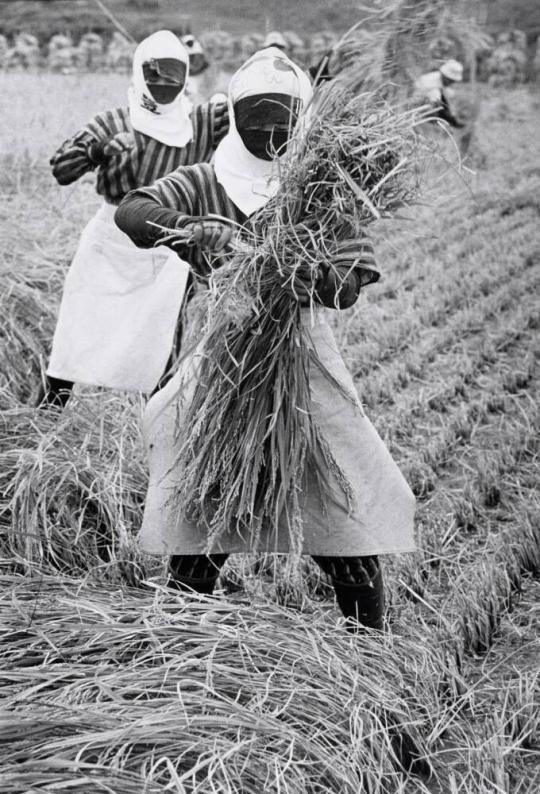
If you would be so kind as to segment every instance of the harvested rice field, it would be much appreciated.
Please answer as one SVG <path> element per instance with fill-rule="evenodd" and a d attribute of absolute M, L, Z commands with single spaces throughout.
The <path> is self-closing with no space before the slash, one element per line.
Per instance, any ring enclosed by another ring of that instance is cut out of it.
<path fill-rule="evenodd" d="M 59 142 L 100 109 L 124 102 L 122 76 L 1 75 L 5 111 L 0 136 L 0 301 L 0 673 L 2 708 L 0 727 L 0 791 L 24 794 L 46 791 L 128 794 L 145 792 L 327 794 L 536 794 L 540 789 L 540 741 L 538 611 L 540 561 L 539 472 L 540 407 L 540 95 L 524 89 L 494 93 L 484 89 L 470 159 L 461 175 L 438 159 L 431 162 L 421 205 L 409 213 L 412 219 L 382 226 L 375 233 L 376 255 L 385 277 L 332 322 L 367 411 L 418 497 L 417 553 L 386 562 L 388 632 L 383 636 L 351 636 L 344 629 L 328 583 L 310 563 L 294 578 L 281 559 L 235 557 L 227 564 L 215 599 L 182 596 L 166 589 L 162 566 L 139 555 L 133 538 L 140 523 L 147 475 L 140 436 L 141 398 L 81 387 L 63 414 L 33 408 L 52 337 L 64 277 L 81 229 L 98 205 L 91 176 L 65 189 L 55 185 L 46 161 Z"/>

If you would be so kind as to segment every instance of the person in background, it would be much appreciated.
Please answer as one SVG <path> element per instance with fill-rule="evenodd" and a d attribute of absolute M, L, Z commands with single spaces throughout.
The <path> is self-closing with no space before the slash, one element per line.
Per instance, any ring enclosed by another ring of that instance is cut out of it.
<path fill-rule="evenodd" d="M 192 33 L 187 33 L 182 35 L 181 40 L 187 51 L 189 56 L 189 72 L 192 77 L 198 76 L 208 69 L 209 65 L 209 62 L 201 44 L 197 38 Z"/>
<path fill-rule="evenodd" d="M 116 206 L 130 190 L 153 182 L 181 165 L 209 161 L 229 127 L 227 102 L 215 102 L 193 106 L 184 91 L 189 74 L 189 55 L 184 45 L 171 31 L 161 30 L 144 39 L 134 52 L 132 81 L 128 94 L 128 105 L 100 113 L 61 146 L 51 159 L 52 173 L 60 185 L 68 185 L 95 170 L 97 191 L 104 201 L 83 232 L 66 279 L 47 372 L 38 399 L 38 405 L 65 407 L 75 382 L 152 394 L 171 363 L 173 350 L 181 340 L 181 309 L 190 293 L 189 267 L 163 245 L 147 252 L 138 250 L 113 222 Z"/>
<path fill-rule="evenodd" d="M 447 61 L 438 69 L 422 75 L 415 81 L 415 97 L 419 102 L 428 103 L 432 106 L 433 110 L 431 117 L 445 122 L 454 128 L 463 128 L 465 125 L 457 119 L 451 108 L 450 101 L 455 93 L 450 86 L 463 81 L 463 65 L 456 60 L 452 59 Z"/>
<path fill-rule="evenodd" d="M 273 47 L 279 49 L 288 55 L 290 48 L 288 43 L 283 34 L 278 31 L 270 31 L 266 36 L 264 40 L 261 48 L 264 49 L 269 47 Z"/>
<path fill-rule="evenodd" d="M 311 277 L 300 266 L 292 284 L 288 282 L 282 287 L 305 306 L 303 317 L 313 344 L 329 376 L 324 375 L 318 366 L 311 367 L 309 377 L 313 416 L 327 439 L 333 440 L 335 458 L 341 460 L 355 494 L 355 507 L 352 513 L 340 492 L 322 508 L 315 479 L 305 488 L 303 548 L 331 578 L 339 606 L 351 631 L 359 631 L 358 622 L 375 630 L 383 627 L 384 591 L 379 555 L 414 550 L 413 523 L 415 499 L 394 461 L 357 401 L 346 398 L 340 388 L 355 395 L 353 381 L 344 364 L 321 307 L 346 308 L 356 303 L 361 287 L 378 279 L 370 242 L 365 238 L 343 241 L 335 253 L 335 270 L 320 268 L 314 286 L 316 309 L 308 306 Z M 211 269 L 223 263 L 232 228 L 214 217 L 218 215 L 243 226 L 279 191 L 280 158 L 286 150 L 290 135 L 313 95 L 309 77 L 278 48 L 269 47 L 254 54 L 232 78 L 229 89 L 230 131 L 217 148 L 214 163 L 180 168 L 149 187 L 132 191 L 122 200 L 115 217 L 117 224 L 139 247 L 150 248 L 163 241 L 164 234 L 155 224 L 189 233 L 190 242 L 176 252 L 187 259 L 196 276 L 204 281 Z M 145 552 L 169 555 L 170 586 L 189 592 L 212 594 L 220 570 L 231 552 L 289 552 L 288 532 L 277 526 L 267 527 L 255 544 L 230 527 L 215 548 L 206 549 L 206 529 L 179 517 L 174 505 L 177 402 L 184 387 L 181 371 L 148 402 L 143 427 L 149 457 L 150 481 L 139 540 Z"/>

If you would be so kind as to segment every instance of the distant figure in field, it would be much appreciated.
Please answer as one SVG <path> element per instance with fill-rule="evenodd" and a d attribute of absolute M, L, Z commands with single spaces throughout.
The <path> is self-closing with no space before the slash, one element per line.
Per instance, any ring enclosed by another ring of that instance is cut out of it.
<path fill-rule="evenodd" d="M 424 104 L 429 103 L 433 109 L 431 117 L 442 120 L 454 128 L 461 128 L 466 126 L 457 119 L 451 109 L 450 101 L 454 95 L 451 85 L 463 81 L 463 66 L 458 60 L 450 59 L 443 64 L 439 69 L 421 75 L 416 81 L 414 95 L 417 100 Z"/>
<path fill-rule="evenodd" d="M 188 266 L 163 245 L 147 251 L 138 250 L 113 222 L 115 208 L 130 190 L 148 185 L 182 165 L 208 162 L 230 126 L 226 101 L 193 105 L 184 92 L 189 74 L 189 54 L 182 42 L 169 30 L 155 32 L 139 44 L 133 57 L 133 75 L 126 106 L 100 113 L 61 146 L 51 159 L 52 173 L 61 185 L 69 185 L 93 170 L 97 176 L 96 189 L 104 201 L 83 232 L 66 280 L 47 373 L 37 404 L 65 406 L 75 382 L 129 391 L 152 393 L 172 364 L 181 336 L 181 313 L 190 285 Z"/>
<path fill-rule="evenodd" d="M 262 44 L 262 48 L 274 47 L 279 49 L 289 55 L 289 45 L 286 39 L 283 34 L 278 31 L 272 31 L 267 34 Z"/>
<path fill-rule="evenodd" d="M 202 46 L 198 39 L 192 33 L 188 33 L 181 36 L 181 40 L 187 51 L 189 56 L 189 60 L 190 76 L 193 77 L 200 75 L 208 68 L 209 63 Z"/>

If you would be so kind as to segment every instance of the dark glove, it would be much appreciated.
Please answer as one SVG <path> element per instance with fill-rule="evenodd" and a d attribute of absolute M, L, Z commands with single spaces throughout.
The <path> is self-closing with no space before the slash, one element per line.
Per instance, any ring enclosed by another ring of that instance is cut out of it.
<path fill-rule="evenodd" d="M 88 156 L 92 163 L 96 165 L 102 165 L 111 157 L 117 156 L 130 149 L 134 146 L 135 142 L 134 136 L 128 132 L 123 133 L 118 133 L 99 140 L 91 144 L 88 150 Z"/>
<path fill-rule="evenodd" d="M 360 279 L 360 287 L 379 281 L 380 273 L 376 265 L 373 246 L 369 238 L 365 237 L 359 238 L 352 238 L 339 243 L 334 252 L 332 258 L 332 262 L 334 266 L 344 272 L 347 270 L 353 270 L 359 273 Z"/>
<path fill-rule="evenodd" d="M 380 274 L 376 267 L 373 252 L 373 248 L 369 240 L 365 237 L 360 239 L 350 239 L 339 244 L 334 253 L 331 266 L 321 267 L 315 290 L 316 300 L 329 308 L 344 309 L 351 307 L 357 300 L 362 287 L 375 282 L 380 278 Z"/>
<path fill-rule="evenodd" d="M 185 216 L 182 216 L 182 222 L 176 226 L 184 231 L 188 236 L 187 244 L 197 246 L 203 250 L 217 252 L 222 251 L 230 241 L 232 236 L 232 231 L 231 227 L 219 221 L 203 217 L 186 222 Z"/>
<path fill-rule="evenodd" d="M 94 165 L 101 165 L 105 163 L 108 158 L 107 157 L 104 152 L 104 148 L 105 144 L 111 140 L 113 136 L 109 136 L 108 138 L 102 139 L 98 141 L 93 142 L 89 147 L 87 151 L 88 157 Z"/>

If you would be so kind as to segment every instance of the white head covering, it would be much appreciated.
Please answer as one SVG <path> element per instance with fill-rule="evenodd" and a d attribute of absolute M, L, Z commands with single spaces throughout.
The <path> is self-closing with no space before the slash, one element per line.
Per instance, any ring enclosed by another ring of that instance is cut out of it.
<path fill-rule="evenodd" d="M 287 41 L 283 35 L 278 31 L 272 31 L 267 34 L 263 42 L 263 48 L 274 46 L 286 51 L 288 49 L 288 45 Z"/>
<path fill-rule="evenodd" d="M 450 59 L 441 66 L 439 71 L 446 77 L 451 80 L 457 82 L 461 82 L 463 79 L 463 68 L 462 64 L 458 60 Z"/>
<path fill-rule="evenodd" d="M 304 110 L 312 96 L 311 83 L 306 73 L 290 60 L 281 49 L 270 47 L 255 53 L 245 63 L 232 77 L 229 87 L 230 130 L 216 149 L 214 167 L 217 179 L 235 205 L 248 216 L 266 204 L 279 190 L 279 156 L 270 161 L 257 158 L 247 150 L 236 128 L 233 107 L 236 102 L 247 97 L 278 93 L 300 99 Z"/>
<path fill-rule="evenodd" d="M 132 83 L 128 92 L 130 119 L 134 129 L 172 147 L 183 147 L 192 140 L 193 132 L 191 117 L 192 104 L 184 93 L 185 86 L 172 103 L 159 105 L 152 97 L 145 82 L 142 65 L 152 59 L 173 58 L 186 64 L 186 82 L 189 71 L 189 55 L 183 44 L 170 30 L 160 30 L 144 39 L 136 48 L 133 59 L 133 72 Z"/>

